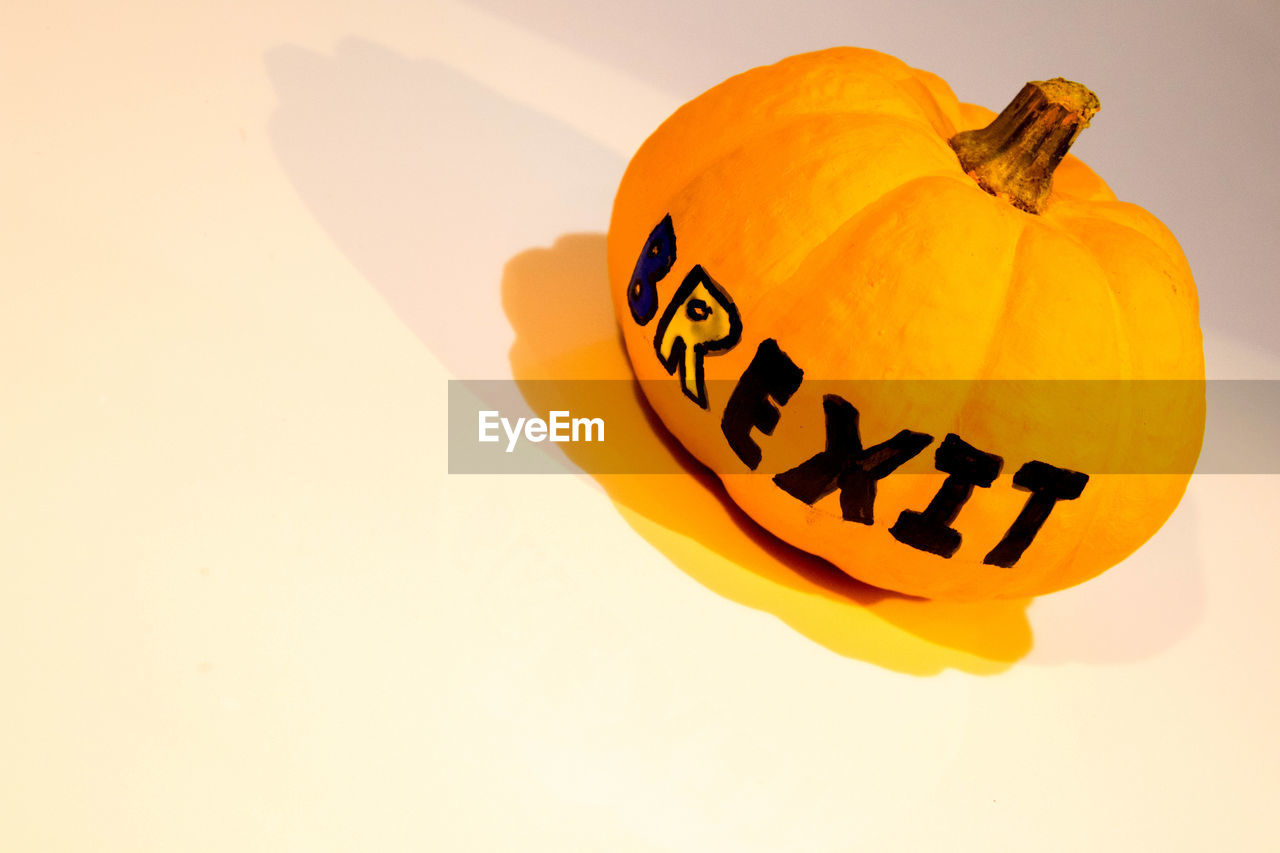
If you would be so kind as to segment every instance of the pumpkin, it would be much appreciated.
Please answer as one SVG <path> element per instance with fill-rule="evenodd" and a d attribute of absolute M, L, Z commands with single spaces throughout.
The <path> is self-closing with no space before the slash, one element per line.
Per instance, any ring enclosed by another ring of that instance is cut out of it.
<path fill-rule="evenodd" d="M 1067 150 L 1100 106 L 1089 89 L 1061 78 L 1027 84 L 1000 114 L 958 101 L 944 80 L 877 51 L 841 47 L 793 57 L 734 76 L 681 107 L 646 140 L 627 167 L 615 200 L 608 238 L 609 285 L 629 358 L 651 408 L 682 445 L 719 476 L 731 499 L 765 529 L 867 583 L 910 595 L 951 600 L 1029 597 L 1078 584 L 1119 563 L 1155 533 L 1180 503 L 1200 448 L 1204 426 L 1204 366 L 1195 286 L 1185 258 L 1170 231 L 1142 207 L 1118 201 L 1102 179 Z"/>

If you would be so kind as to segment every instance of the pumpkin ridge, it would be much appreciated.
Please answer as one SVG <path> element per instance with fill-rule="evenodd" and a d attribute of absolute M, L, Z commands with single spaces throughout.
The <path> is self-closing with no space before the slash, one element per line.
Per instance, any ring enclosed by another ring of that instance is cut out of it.
<path fill-rule="evenodd" d="M 1020 261 L 1024 254 L 1031 223 L 1022 220 L 1019 225 L 1019 232 L 1015 242 L 1011 260 L 1009 265 L 1000 302 L 1001 310 L 992 328 L 997 331 L 1004 326 L 1013 308 L 1008 297 L 1012 292 L 1019 277 Z M 1002 344 L 996 332 L 987 337 L 983 357 L 980 361 L 976 377 L 958 377 L 968 379 L 981 379 L 987 377 L 998 354 L 998 349 Z"/>
<path fill-rule="evenodd" d="M 1050 220 L 1056 206 L 1063 204 L 1097 203 L 1112 202 L 1117 200 L 1114 193 L 1106 182 L 1086 163 L 1073 153 L 1068 152 L 1055 171 L 1053 188 L 1045 211 L 1043 215 L 1046 221 Z"/>
<path fill-rule="evenodd" d="M 670 196 L 663 207 L 665 212 L 674 213 L 686 199 L 697 195 L 697 185 L 726 168 L 726 163 L 735 157 L 748 155 L 753 148 L 778 142 L 778 138 L 800 133 L 805 126 L 814 122 L 848 118 L 852 120 L 865 119 L 893 128 L 908 130 L 924 145 L 937 150 L 939 164 L 920 163 L 918 172 L 905 174 L 900 182 L 892 184 L 879 194 L 864 199 L 861 204 L 837 211 L 831 218 L 835 226 L 809 243 L 802 254 L 807 257 L 853 219 L 888 195 L 923 178 L 945 177 L 954 179 L 967 187 L 970 183 L 957 165 L 951 165 L 951 153 L 943 141 L 926 125 L 891 114 L 833 112 L 808 114 L 724 153 Z M 752 287 L 757 295 L 764 296 L 793 277 L 798 266 L 780 274 L 773 274 L 788 259 L 772 258 L 760 267 L 760 274 L 754 277 Z M 815 157 L 798 162 L 800 172 L 809 164 L 817 164 L 821 155 L 820 151 Z M 851 135 L 865 132 L 865 126 L 846 129 Z M 798 166 L 793 160 L 786 168 Z"/>
<path fill-rule="evenodd" d="M 996 597 L 1020 597 L 1032 589 L 1043 589 L 1047 578 L 1071 575 L 1071 569 L 1095 527 L 1111 514 L 1103 512 L 1115 498 L 1114 493 L 1108 491 L 1106 499 L 1092 502 L 1087 517 L 1078 519 L 1082 531 L 1067 551 L 1059 553 L 1051 562 L 1043 558 L 1034 574 L 1011 576 Z M 1120 316 L 1119 305 L 1112 285 L 1113 277 L 1093 246 L 1086 240 L 1055 223 L 1041 220 L 1024 220 L 1022 233 L 1019 238 L 1019 249 L 1032 228 L 1041 227 L 1072 241 L 1093 260 L 1105 283 L 1104 287 L 1112 321 L 1113 339 L 1117 342 L 1121 359 L 1121 375 L 1113 378 L 1124 379 L 1132 376 L 1127 329 Z M 1121 438 L 1132 425 L 1132 412 L 1126 412 L 1112 437 L 1111 456 L 1122 451 Z M 1016 286 L 1020 266 L 1016 257 L 1011 274 L 1010 289 Z M 1006 299 L 1002 303 L 1005 307 L 998 327 L 1003 325 L 1012 306 L 1011 300 Z M 987 373 L 996 351 L 992 348 L 984 365 L 983 375 Z"/>
<path fill-rule="evenodd" d="M 965 378 L 980 382 L 990 379 L 989 373 L 1002 345 L 998 331 L 1004 328 L 1013 308 L 1009 295 L 1016 287 L 1031 230 L 1037 223 L 1019 217 L 1019 232 L 1015 242 L 999 304 L 1001 308 L 985 344 L 983 357 L 974 376 Z M 962 422 L 968 419 L 970 411 L 976 407 L 981 409 L 983 404 L 970 393 L 960 404 L 957 411 L 958 420 Z M 937 591 L 953 596 L 964 589 L 968 583 L 963 571 L 953 579 L 953 584 L 936 586 Z M 1016 597 L 1007 595 L 1007 583 L 999 586 L 999 591 L 991 593 L 993 598 Z"/>
<path fill-rule="evenodd" d="M 762 128 L 760 132 L 744 137 L 731 147 L 719 151 L 701 166 L 690 180 L 680 186 L 681 193 L 702 174 L 743 150 L 756 145 L 764 139 L 790 131 L 808 122 L 839 116 L 854 119 L 865 119 L 899 123 L 907 129 L 939 142 L 949 156 L 953 156 L 944 139 L 938 137 L 931 124 L 924 117 L 912 118 L 892 113 L 867 110 L 832 109 L 798 113 L 781 122 L 776 122 Z M 957 161 L 956 168 L 959 173 L 963 174 Z"/>
<path fill-rule="evenodd" d="M 900 88 L 920 106 L 922 112 L 933 129 L 944 141 L 956 132 L 955 121 L 942 106 L 936 95 L 924 80 L 919 76 L 921 72 L 917 69 L 910 69 L 912 73 L 897 82 Z"/>
<path fill-rule="evenodd" d="M 846 232 L 856 231 L 866 218 L 872 214 L 874 208 L 891 205 L 899 194 L 906 194 L 921 182 L 939 180 L 952 180 L 968 189 L 972 185 L 964 174 L 946 171 L 925 173 L 909 179 L 891 188 L 879 196 L 870 200 L 841 220 L 838 226 L 809 249 L 807 259 L 787 277 L 761 287 L 757 295 L 757 304 L 771 297 L 784 288 L 794 287 L 796 280 L 804 275 L 806 270 L 815 267 L 821 270 L 830 264 L 826 257 L 836 250 L 832 249 Z M 784 323 L 796 322 L 795 318 L 798 314 L 811 311 L 813 306 L 799 300 L 779 315 Z M 861 377 L 814 376 L 818 379 L 849 379 Z M 814 278 L 811 272 L 808 277 Z"/>
<path fill-rule="evenodd" d="M 666 147 L 665 134 L 699 119 L 699 110 L 707 110 L 718 100 L 734 101 L 740 97 L 739 89 L 772 84 L 771 77 L 805 77 L 825 65 L 831 68 L 833 75 L 856 73 L 841 69 L 844 55 L 859 57 L 858 66 L 866 59 L 887 61 L 897 73 L 891 74 L 887 68 L 858 67 L 857 76 L 876 78 L 897 94 L 899 103 L 909 115 L 873 109 L 849 110 L 840 107 L 848 101 L 830 101 L 821 109 L 789 109 L 785 99 L 775 105 L 775 111 L 750 115 L 745 125 L 751 130 L 736 140 L 731 147 L 736 148 L 762 135 L 754 130 L 761 128 L 766 132 L 791 118 L 830 113 L 862 114 L 916 119 L 933 134 L 938 134 L 938 129 L 930 116 L 928 106 L 944 112 L 930 89 L 922 84 L 923 95 L 929 99 L 929 105 L 924 103 L 920 94 L 902 85 L 903 81 L 919 82 L 914 73 L 918 71 L 897 58 L 869 49 L 849 47 L 807 53 L 785 58 L 773 64 L 754 68 L 733 76 L 680 107 L 643 142 L 625 172 L 621 184 L 626 187 L 632 167 L 652 156 L 650 152 Z M 719 161 L 720 152 L 714 150 L 707 159 L 690 159 L 688 151 L 683 151 L 681 166 L 693 176 Z"/>
<path fill-rule="evenodd" d="M 948 138 L 959 130 L 963 118 L 959 100 L 947 82 L 937 75 L 924 69 L 912 68 L 912 75 L 920 84 L 930 96 L 940 113 L 947 121 L 950 126 L 950 130 L 946 134 Z"/>
<path fill-rule="evenodd" d="M 1118 340 L 1121 346 L 1123 376 L 1114 377 L 1120 379 L 1132 379 L 1136 372 L 1129 344 L 1132 332 L 1119 303 L 1116 275 L 1096 244 L 1068 228 L 1064 227 L 1095 261 L 1106 283 L 1106 289 Z M 1110 517 L 1110 513 L 1103 515 L 1101 511 L 1116 499 L 1116 494 L 1109 492 L 1106 500 L 1095 501 L 1093 513 L 1083 527 L 1085 535 L 1078 540 L 1069 557 L 1059 562 L 1060 569 L 1066 569 L 1073 565 L 1087 537 L 1101 521 Z M 1165 249 L 1148 236 L 1137 229 L 1104 217 L 1092 216 L 1078 212 L 1071 220 L 1099 221 L 1106 225 L 1137 234 L 1163 254 Z M 1135 425 L 1132 409 L 1126 407 L 1124 421 L 1118 426 L 1122 431 L 1113 446 L 1112 455 L 1123 451 L 1121 436 L 1132 433 Z"/>
<path fill-rule="evenodd" d="M 760 122 L 756 131 L 746 135 L 733 144 L 717 151 L 696 169 L 688 170 L 683 180 L 673 183 L 662 205 L 654 204 L 649 217 L 655 222 L 671 212 L 672 202 L 685 195 L 708 173 L 723 166 L 724 162 L 777 135 L 785 135 L 810 122 L 829 119 L 835 116 L 897 124 L 904 130 L 936 143 L 940 153 L 945 152 L 944 161 L 955 160 L 945 140 L 939 136 L 924 116 L 909 117 L 889 112 L 865 110 L 829 109 L 794 114 L 784 122 L 771 124 Z M 638 184 L 636 164 L 643 160 L 647 141 L 624 172 L 611 212 L 610 233 L 616 233 L 620 212 L 632 204 L 631 195 L 654 196 Z M 630 248 L 620 246 L 618 250 L 623 254 L 618 263 L 628 265 Z M 959 168 L 959 164 L 955 162 L 955 175 L 965 177 Z"/>
<path fill-rule="evenodd" d="M 1029 228 L 1034 223 L 1018 216 L 1018 235 L 1014 240 L 1012 252 L 1007 264 L 1008 274 L 1004 277 L 1005 281 L 999 301 L 1000 312 L 991 327 L 993 332 L 987 336 L 983 357 L 978 362 L 978 369 L 975 376 L 933 377 L 940 379 L 980 379 L 986 377 L 998 345 L 998 337 L 994 331 L 1002 328 L 1011 308 L 1008 295 L 1013 289 L 1019 266 L 1019 260 Z M 967 187 L 986 196 L 985 192 L 978 187 L 965 175 L 961 182 Z"/>
<path fill-rule="evenodd" d="M 1135 210 L 1148 217 L 1152 226 L 1163 227 L 1153 216 L 1135 205 L 1125 202 L 1110 202 L 1097 205 L 1077 206 L 1069 215 L 1063 216 L 1059 227 L 1068 232 L 1095 258 L 1107 281 L 1109 292 L 1117 307 L 1121 297 L 1127 295 L 1123 276 L 1114 271 L 1103 246 L 1099 246 L 1086 235 L 1078 234 L 1071 225 L 1090 225 L 1098 229 L 1109 230 L 1134 238 L 1136 242 L 1171 264 L 1181 281 L 1173 282 L 1175 303 L 1184 300 L 1188 301 L 1192 310 L 1198 312 L 1198 295 L 1188 262 L 1172 234 L 1167 235 L 1167 243 L 1140 228 L 1097 212 L 1117 207 L 1126 211 Z M 1154 369 L 1149 361 L 1135 360 L 1135 353 L 1128 352 L 1128 377 L 1148 378 Z M 1187 373 L 1163 378 L 1204 379 L 1203 359 L 1202 355 Z M 1133 331 L 1128 322 L 1123 323 L 1126 342 Z M 1195 351 L 1202 352 L 1202 344 L 1198 344 Z M 1178 284 L 1183 286 L 1183 290 L 1176 290 Z M 1157 374 L 1163 375 L 1163 370 L 1155 370 Z"/>
<path fill-rule="evenodd" d="M 818 111 L 809 111 L 788 116 L 786 120 L 767 124 L 762 122 L 758 132 L 742 137 L 732 145 L 717 151 L 692 172 L 690 178 L 679 186 L 671 195 L 672 199 L 683 193 L 706 172 L 721 164 L 726 160 L 776 134 L 780 135 L 808 122 L 830 118 L 834 116 L 870 119 L 901 123 L 905 128 L 931 138 L 936 138 L 945 149 L 946 141 L 936 135 L 934 128 L 923 116 L 916 118 L 872 110 L 829 109 Z"/>
<path fill-rule="evenodd" d="M 863 68 L 862 73 L 869 76 L 873 75 L 890 82 L 910 101 L 920 109 L 921 117 L 938 133 L 943 136 L 943 141 L 957 131 L 956 119 L 959 115 L 959 102 L 954 93 L 942 78 L 926 70 L 915 67 L 904 61 L 882 52 L 862 48 L 849 47 L 832 49 L 831 58 L 853 55 L 889 60 L 885 67 L 872 70 Z M 828 51 L 814 51 L 788 59 L 812 57 Z M 939 127 L 931 113 L 942 119 L 949 127 Z M 953 109 L 947 110 L 939 95 L 944 95 Z M 774 65 L 779 65 L 789 60 L 785 59 Z"/>
<path fill-rule="evenodd" d="M 1147 213 L 1133 203 L 1117 200 L 1115 201 L 1085 201 L 1073 203 L 1068 209 L 1057 214 L 1060 228 L 1070 231 L 1082 244 L 1089 245 L 1089 240 L 1076 234 L 1070 223 L 1079 221 L 1094 222 L 1136 234 L 1162 254 L 1171 259 L 1190 278 L 1190 267 L 1183 251 L 1171 234 L 1168 235 L 1171 245 L 1161 241 L 1151 234 L 1134 225 L 1103 214 L 1101 212 L 1119 205 L 1126 211 L 1133 209 Z M 1157 219 L 1152 224 L 1160 224 Z M 1090 245 L 1090 252 L 1094 250 Z"/>
<path fill-rule="evenodd" d="M 939 99 L 938 84 L 949 99 L 958 106 L 958 99 L 944 80 L 931 72 L 914 66 L 892 55 L 866 48 L 846 46 L 813 51 L 785 58 L 765 67 L 785 71 L 790 63 L 799 66 L 812 63 L 815 68 L 818 61 L 837 67 L 848 62 L 849 57 L 856 57 L 855 62 L 860 65 L 866 60 L 880 61 L 880 67 L 872 68 L 862 67 L 857 70 L 864 76 L 874 76 L 898 85 L 899 91 L 918 106 L 925 107 L 917 89 L 901 87 L 902 82 L 920 84 L 920 90 L 929 103 L 950 120 Z"/>
<path fill-rule="evenodd" d="M 1118 299 L 1115 278 L 1106 261 L 1095 244 L 1061 222 L 1048 222 L 1047 225 L 1074 242 L 1093 259 L 1106 284 L 1105 289 L 1110 307 L 1115 339 L 1118 345 L 1121 361 L 1119 372 L 1123 375 L 1112 378 L 1119 379 L 1128 379 L 1134 376 L 1134 368 L 1129 341 L 1129 330 Z M 1137 229 L 1129 230 L 1140 234 Z M 1079 217 L 1091 219 L 1095 217 Z"/>

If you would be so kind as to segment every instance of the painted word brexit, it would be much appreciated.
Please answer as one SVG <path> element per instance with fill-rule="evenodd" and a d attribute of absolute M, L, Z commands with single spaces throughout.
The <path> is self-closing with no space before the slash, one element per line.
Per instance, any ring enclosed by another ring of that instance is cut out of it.
<path fill-rule="evenodd" d="M 802 463 L 773 477 L 774 485 L 808 506 L 837 491 L 842 519 L 855 523 L 873 525 L 877 483 L 935 442 L 932 435 L 907 429 L 869 448 L 862 445 L 857 407 L 837 394 L 824 394 L 825 447 Z M 694 265 L 671 296 L 655 328 L 653 343 L 658 360 L 668 374 L 678 375 L 683 394 L 702 409 L 710 409 L 703 360 L 736 347 L 742 338 L 742 320 L 729 294 L 699 265 Z M 888 530 L 897 542 L 948 559 L 961 547 L 961 533 L 951 526 L 976 488 L 989 488 L 1002 472 L 1003 457 L 976 448 L 949 432 L 934 451 L 934 467 L 948 476 L 925 508 L 902 511 Z M 726 403 L 720 426 L 726 442 L 740 461 L 753 471 L 761 464 L 762 451 L 753 434 L 772 435 L 788 402 L 803 384 L 803 370 L 790 359 L 774 338 L 762 340 L 753 358 L 738 379 Z M 985 554 L 984 563 L 1012 568 L 1044 525 L 1057 501 L 1078 499 L 1089 479 L 1087 474 L 1033 460 L 1021 466 L 1011 479 L 1014 487 L 1030 495 L 1003 537 Z M 658 285 L 673 268 L 676 258 L 676 234 L 669 214 L 654 228 L 645 243 L 628 286 L 627 301 L 633 320 L 643 328 L 658 314 Z"/>

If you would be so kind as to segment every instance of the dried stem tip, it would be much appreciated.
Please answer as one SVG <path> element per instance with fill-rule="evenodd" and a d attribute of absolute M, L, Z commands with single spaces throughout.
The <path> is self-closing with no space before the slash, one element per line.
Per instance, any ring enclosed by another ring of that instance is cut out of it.
<path fill-rule="evenodd" d="M 1098 97 L 1084 85 L 1059 78 L 1027 83 L 1009 105 L 985 128 L 959 132 L 949 141 L 964 169 L 987 191 L 1030 213 L 1042 212 L 1051 191 L 1053 172 L 1077 137 L 1100 107 Z"/>

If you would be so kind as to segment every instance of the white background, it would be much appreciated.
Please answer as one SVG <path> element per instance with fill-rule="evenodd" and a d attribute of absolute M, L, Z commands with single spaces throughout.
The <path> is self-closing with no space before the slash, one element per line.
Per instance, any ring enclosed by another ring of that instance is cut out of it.
<path fill-rule="evenodd" d="M 1200 288 L 1211 377 L 1280 378 L 1277 317 L 1276 12 L 1273 4 L 1007 3 L 601 3 L 599 2 L 22 4 L 8 13 L 0 54 L 3 114 L 0 355 L 0 847 L 14 851 L 1268 849 L 1280 776 L 1275 720 L 1280 477 L 1197 476 L 1179 512 L 1141 552 L 1095 582 L 1029 603 L 973 609 L 919 606 L 844 593 L 802 560 L 752 534 L 692 477 L 681 484 L 707 507 L 707 536 L 667 528 L 588 477 L 449 477 L 445 472 L 445 380 L 510 377 L 513 342 L 558 351 L 514 284 L 594 275 L 614 189 L 631 152 L 674 107 L 734 72 L 796 52 L 844 43 L 876 48 L 943 75 L 962 98 L 998 109 L 1025 80 L 1066 75 L 1098 90 L 1104 109 L 1075 148 L 1120 194 L 1158 214 L 1182 240 Z"/>

